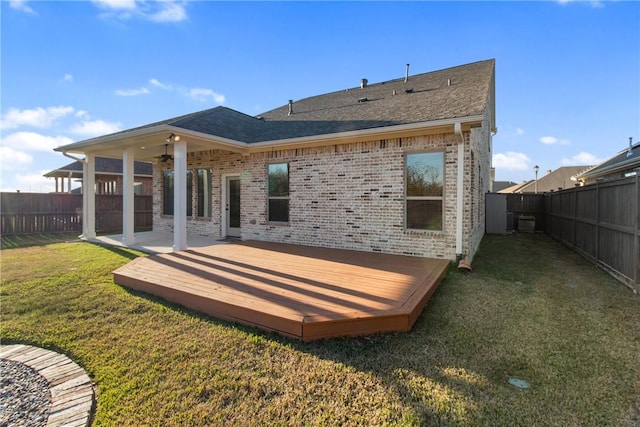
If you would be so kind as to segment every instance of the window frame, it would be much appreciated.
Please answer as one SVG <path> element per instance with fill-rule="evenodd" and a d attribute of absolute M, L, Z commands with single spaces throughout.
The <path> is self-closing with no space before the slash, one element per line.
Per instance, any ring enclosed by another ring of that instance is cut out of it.
<path fill-rule="evenodd" d="M 164 169 L 162 172 L 162 185 L 163 195 L 162 214 L 165 216 L 174 216 L 175 214 L 174 196 L 175 176 L 175 170 L 171 169 Z M 193 214 L 193 177 L 194 175 L 192 170 L 187 169 L 186 174 L 186 187 L 185 191 L 187 212 L 185 217 L 190 218 Z M 172 180 L 167 184 L 167 179 L 170 174 Z"/>
<path fill-rule="evenodd" d="M 446 165 L 446 154 L 445 150 L 437 149 L 432 150 L 425 150 L 406 152 L 404 156 L 404 228 L 406 231 L 417 232 L 445 232 L 445 201 L 446 175 L 445 171 Z M 439 196 L 408 196 L 408 173 L 409 157 L 413 155 L 419 155 L 421 154 L 438 154 L 441 156 L 442 176 L 441 180 L 442 190 L 442 194 Z M 441 219 L 441 228 L 410 228 L 408 219 L 409 213 L 408 201 L 439 201 L 441 205 L 440 217 Z"/>
<path fill-rule="evenodd" d="M 195 168 L 196 190 L 196 212 L 197 218 L 212 218 L 213 206 L 212 190 L 213 180 L 213 170 L 210 168 Z M 204 172 L 202 180 L 200 173 L 202 171 Z"/>
<path fill-rule="evenodd" d="M 163 197 L 162 214 L 166 216 L 174 216 L 174 205 L 173 192 L 175 180 L 174 176 L 175 174 L 174 170 L 170 169 L 163 169 L 162 172 L 162 181 Z M 171 183 L 166 182 L 170 175 Z"/>
<path fill-rule="evenodd" d="M 266 208 L 267 212 L 267 222 L 275 224 L 289 224 L 290 220 L 290 166 L 289 162 L 273 162 L 267 164 L 267 184 L 266 188 L 267 192 L 267 204 Z M 272 196 L 270 186 L 270 167 L 276 165 L 286 165 L 287 179 L 287 192 L 286 196 Z M 271 200 L 287 200 L 287 217 L 286 221 L 279 220 L 275 220 L 271 219 L 271 214 L 270 205 Z"/>

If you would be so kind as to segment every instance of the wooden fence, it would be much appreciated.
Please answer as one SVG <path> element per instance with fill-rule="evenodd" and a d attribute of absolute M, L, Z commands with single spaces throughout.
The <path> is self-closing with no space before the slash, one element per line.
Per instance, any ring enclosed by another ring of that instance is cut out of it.
<path fill-rule="evenodd" d="M 546 234 L 568 246 L 610 273 L 624 284 L 640 293 L 640 189 L 639 176 L 619 180 L 609 181 L 548 194 L 545 196 L 546 216 Z"/>
<path fill-rule="evenodd" d="M 82 194 L 40 193 L 0 193 L 0 236 L 11 235 L 45 233 L 82 232 Z M 122 195 L 96 195 L 95 203 L 96 207 L 96 233 L 122 233 Z M 150 230 L 152 226 L 152 196 L 140 196 L 136 195 L 134 201 L 135 218 L 134 225 L 136 231 Z"/>

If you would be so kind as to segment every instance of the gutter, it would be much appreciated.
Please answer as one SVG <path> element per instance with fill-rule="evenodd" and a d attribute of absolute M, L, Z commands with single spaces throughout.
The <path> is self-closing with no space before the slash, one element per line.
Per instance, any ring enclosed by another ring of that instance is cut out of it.
<path fill-rule="evenodd" d="M 286 148 L 298 145 L 303 145 L 347 143 L 354 139 L 370 136 L 387 136 L 396 133 L 417 131 L 426 128 L 448 127 L 456 124 L 479 122 L 483 120 L 482 114 L 460 118 L 433 120 L 435 121 L 413 123 L 380 127 L 358 130 L 317 135 L 290 138 L 249 143 L 230 139 L 218 136 L 167 125 L 138 129 L 131 132 L 126 131 L 75 143 L 55 148 L 54 151 L 62 152 L 65 156 L 79 160 L 64 153 L 68 151 L 86 152 L 85 149 L 111 142 L 134 138 L 150 137 L 155 134 L 162 134 L 166 132 L 171 132 L 219 144 L 224 149 L 241 153 L 246 152 L 263 151 L 281 147 Z"/>
<path fill-rule="evenodd" d="M 457 161 L 457 182 L 456 187 L 457 191 L 456 198 L 456 254 L 457 260 L 461 260 L 463 257 L 462 249 L 463 243 L 463 232 L 464 196 L 464 136 L 462 132 L 462 127 L 461 122 L 456 122 L 454 125 L 454 133 L 460 136 L 460 143 L 458 144 Z"/>
<path fill-rule="evenodd" d="M 84 163 L 82 164 L 86 163 L 86 159 L 82 158 L 78 158 L 69 154 L 65 151 L 61 151 L 61 152 L 64 156 L 79 162 Z M 57 150 L 56 148 L 55 150 Z"/>

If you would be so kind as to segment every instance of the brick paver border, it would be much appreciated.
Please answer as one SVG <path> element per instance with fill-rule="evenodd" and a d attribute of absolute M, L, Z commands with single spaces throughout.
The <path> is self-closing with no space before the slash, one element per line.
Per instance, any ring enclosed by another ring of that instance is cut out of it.
<path fill-rule="evenodd" d="M 95 399 L 92 381 L 82 368 L 64 355 L 51 351 L 27 345 L 0 345 L 0 358 L 25 364 L 35 370 L 47 380 L 51 397 L 47 427 L 67 426 L 72 427 L 85 427 L 89 426 Z"/>

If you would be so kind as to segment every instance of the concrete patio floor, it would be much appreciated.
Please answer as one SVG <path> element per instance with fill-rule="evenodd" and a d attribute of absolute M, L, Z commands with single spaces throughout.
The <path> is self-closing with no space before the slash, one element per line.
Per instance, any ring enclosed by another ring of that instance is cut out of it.
<path fill-rule="evenodd" d="M 168 253 L 173 252 L 173 233 L 149 231 L 145 232 L 138 232 L 134 234 L 135 241 L 133 245 L 127 245 L 123 243 L 123 234 L 98 236 L 90 241 L 102 244 L 119 247 L 127 247 L 147 253 L 153 254 Z M 228 243 L 228 241 L 222 240 L 216 240 L 208 236 L 189 235 L 187 238 L 187 244 L 189 249 L 201 248 L 214 245 Z"/>

